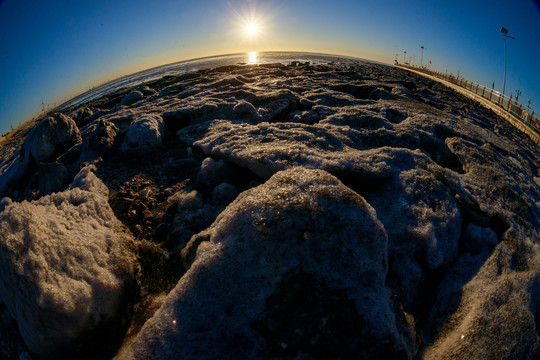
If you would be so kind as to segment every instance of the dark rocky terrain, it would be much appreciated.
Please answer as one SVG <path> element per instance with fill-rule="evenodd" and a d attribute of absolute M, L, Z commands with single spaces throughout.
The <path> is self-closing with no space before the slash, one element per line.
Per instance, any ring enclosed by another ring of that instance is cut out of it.
<path fill-rule="evenodd" d="M 540 150 L 534 142 L 491 111 L 436 82 L 384 65 L 345 60 L 326 65 L 304 63 L 226 66 L 157 80 L 49 116 L 3 139 L 0 156 L 0 315 L 1 358 L 13 359 L 81 358 L 156 359 L 385 359 L 534 359 L 540 355 Z"/>

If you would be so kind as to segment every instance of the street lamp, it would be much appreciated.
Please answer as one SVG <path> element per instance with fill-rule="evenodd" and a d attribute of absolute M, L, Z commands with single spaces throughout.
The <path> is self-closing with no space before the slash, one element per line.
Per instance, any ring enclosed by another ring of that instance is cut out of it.
<path fill-rule="evenodd" d="M 423 65 L 423 54 L 424 46 L 421 46 L 421 66 L 420 66 L 422 69 Z"/>
<path fill-rule="evenodd" d="M 404 52 L 404 64 L 406 64 L 406 56 L 407 52 L 405 50 Z"/>
<path fill-rule="evenodd" d="M 505 55 L 504 60 L 504 72 L 503 91 L 503 96 L 505 93 L 506 73 L 507 56 L 506 53 L 506 38 L 508 37 L 512 39 L 514 39 L 516 38 L 508 35 L 508 31 L 506 28 L 502 27 L 501 28 L 500 30 L 503 35 L 504 43 Z"/>

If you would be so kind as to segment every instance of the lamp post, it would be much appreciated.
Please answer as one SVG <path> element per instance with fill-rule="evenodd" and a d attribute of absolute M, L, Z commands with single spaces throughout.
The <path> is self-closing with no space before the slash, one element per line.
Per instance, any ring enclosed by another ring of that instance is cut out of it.
<path fill-rule="evenodd" d="M 420 66 L 422 69 L 423 65 L 423 54 L 424 46 L 421 46 L 421 63 L 420 65 L 422 66 Z"/>
<path fill-rule="evenodd" d="M 504 57 L 504 73 L 503 90 L 502 94 L 504 95 L 505 93 L 506 73 L 507 58 L 506 43 L 506 38 L 508 37 L 512 39 L 514 39 L 516 38 L 508 35 L 508 31 L 506 28 L 502 27 L 501 28 L 500 30 L 503 35 L 504 43 L 505 54 Z"/>
<path fill-rule="evenodd" d="M 405 50 L 404 52 L 404 64 L 406 64 L 406 56 L 407 52 Z"/>

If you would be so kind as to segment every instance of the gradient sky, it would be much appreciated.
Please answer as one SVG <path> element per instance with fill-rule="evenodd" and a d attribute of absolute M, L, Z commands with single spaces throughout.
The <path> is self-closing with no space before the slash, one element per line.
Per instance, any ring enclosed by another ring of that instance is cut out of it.
<path fill-rule="evenodd" d="M 181 0 L 113 1 L 109 0 L 75 1 L 0 0 L 0 134 L 41 113 L 41 103 L 59 104 L 93 87 L 118 77 L 155 66 L 198 57 L 248 51 L 282 50 L 319 52 L 346 55 L 392 63 L 398 53 L 402 62 L 404 50 L 420 64 L 420 46 L 425 46 L 424 61 L 432 61 L 432 68 L 460 75 L 470 80 L 502 90 L 504 67 L 504 43 L 499 28 L 505 26 L 516 40 L 508 40 L 507 94 L 522 90 L 521 102 L 525 104 L 532 98 L 531 106 L 540 110 L 540 7 L 537 0 L 493 1 L 463 0 L 445 1 L 419 0 L 415 1 L 311 0 Z M 244 31 L 244 24 L 254 18 L 260 27 L 259 35 L 249 38 Z"/>

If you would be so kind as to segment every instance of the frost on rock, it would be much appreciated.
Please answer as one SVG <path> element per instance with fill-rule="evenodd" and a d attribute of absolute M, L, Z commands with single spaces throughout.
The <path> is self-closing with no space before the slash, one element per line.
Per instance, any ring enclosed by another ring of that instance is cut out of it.
<path fill-rule="evenodd" d="M 387 230 L 389 241 L 389 257 L 393 265 L 389 275 L 389 285 L 396 290 L 403 302 L 410 307 L 422 301 L 420 288 L 426 283 L 428 274 L 446 269 L 458 257 L 458 251 L 462 220 L 460 208 L 451 190 L 431 173 L 421 168 L 421 163 L 413 158 L 408 159 L 394 152 L 395 162 L 400 162 L 405 169 L 375 192 L 365 197 L 376 210 L 379 218 Z"/>
<path fill-rule="evenodd" d="M 72 146 L 81 141 L 81 135 L 74 121 L 70 118 L 62 114 L 55 114 L 45 118 L 34 127 L 28 134 L 24 140 L 20 149 L 16 151 L 11 160 L 0 165 L 0 193 L 5 192 L 9 186 L 15 185 L 22 178 L 28 173 L 30 168 L 34 168 L 43 162 L 54 162 L 56 158 Z"/>
<path fill-rule="evenodd" d="M 107 198 L 109 194 L 109 189 L 95 174 L 96 169 L 95 165 L 87 165 L 79 171 L 79 173 L 75 177 L 71 185 L 71 189 L 77 188 L 97 194 Z"/>
<path fill-rule="evenodd" d="M 207 158 L 202 162 L 200 170 L 197 176 L 197 182 L 202 186 L 212 188 L 224 181 L 228 181 L 231 176 L 231 172 L 225 161 L 221 159 L 217 161 L 211 158 Z"/>
<path fill-rule="evenodd" d="M 128 250 L 130 238 L 122 232 L 122 228 L 104 197 L 78 189 L 73 189 L 43 197 L 37 201 L 8 204 L 0 215 L 0 301 L 4 303 L 17 323 L 22 336 L 29 349 L 37 354 L 50 355 L 59 350 L 64 351 L 74 345 L 79 337 L 101 324 L 115 318 L 122 309 L 122 299 L 127 285 L 133 281 L 134 271 L 134 257 Z"/>
<path fill-rule="evenodd" d="M 78 163 L 94 161 L 100 157 L 104 158 L 112 154 L 116 144 L 120 131 L 112 122 L 100 119 L 95 121 L 81 129 L 81 134 L 83 138 L 82 143 L 73 148 L 66 154 L 62 157 L 69 163 L 70 152 L 77 152 L 78 158 L 73 160 L 78 162 Z"/>
<path fill-rule="evenodd" d="M 255 125 L 235 123 L 223 120 L 217 120 L 210 123 L 192 126 L 181 131 L 177 134 L 183 140 L 202 149 L 206 154 L 225 158 L 238 165 L 247 168 L 260 177 L 267 178 L 278 171 L 297 166 L 303 166 L 331 171 L 349 168 L 357 168 L 356 164 L 364 161 L 361 157 L 362 142 L 360 133 L 347 127 L 343 128 L 330 125 L 309 125 L 293 123 L 288 124 L 279 123 L 275 124 L 263 123 Z"/>
<path fill-rule="evenodd" d="M 50 162 L 60 155 L 71 146 L 81 142 L 81 136 L 76 124 L 72 119 L 62 114 L 56 114 L 47 118 L 42 121 L 34 128 L 30 132 L 27 136 L 22 146 L 22 151 L 26 163 L 33 160 L 37 165 L 41 162 Z"/>
<path fill-rule="evenodd" d="M 540 245 L 527 239 L 522 238 L 513 230 L 509 230 L 491 256 L 486 261 L 486 253 L 474 256 L 463 256 L 448 273 L 441 285 L 436 301 L 436 306 L 430 317 L 435 328 L 432 334 L 439 337 L 425 340 L 434 342 L 425 351 L 423 359 L 447 359 L 466 358 L 489 359 L 537 359 L 540 340 L 538 333 L 538 313 L 540 309 L 540 299 L 537 294 L 540 289 Z M 481 264 L 480 271 L 475 270 Z"/>
<path fill-rule="evenodd" d="M 160 115 L 152 114 L 148 114 L 146 115 L 142 115 L 135 118 L 129 127 L 122 148 L 122 152 L 137 151 L 147 151 L 161 146 L 164 128 L 163 120 Z"/>
<path fill-rule="evenodd" d="M 363 354 L 388 358 L 410 358 L 414 344 L 413 330 L 406 321 L 404 313 L 393 302 L 391 292 L 385 285 L 387 269 L 387 241 L 385 232 L 374 211 L 364 199 L 325 171 L 294 168 L 276 174 L 264 184 L 243 193 L 221 213 L 207 232 L 208 240 L 200 243 L 196 257 L 191 267 L 168 296 L 163 306 L 145 325 L 132 344 L 122 350 L 118 358 L 162 359 L 167 358 L 198 359 L 292 357 L 309 354 L 316 357 L 325 354 L 332 357 L 351 358 Z"/>
<path fill-rule="evenodd" d="M 120 105 L 131 105 L 143 99 L 144 97 L 143 93 L 142 92 L 137 90 L 134 90 L 129 93 L 120 101 Z"/>

